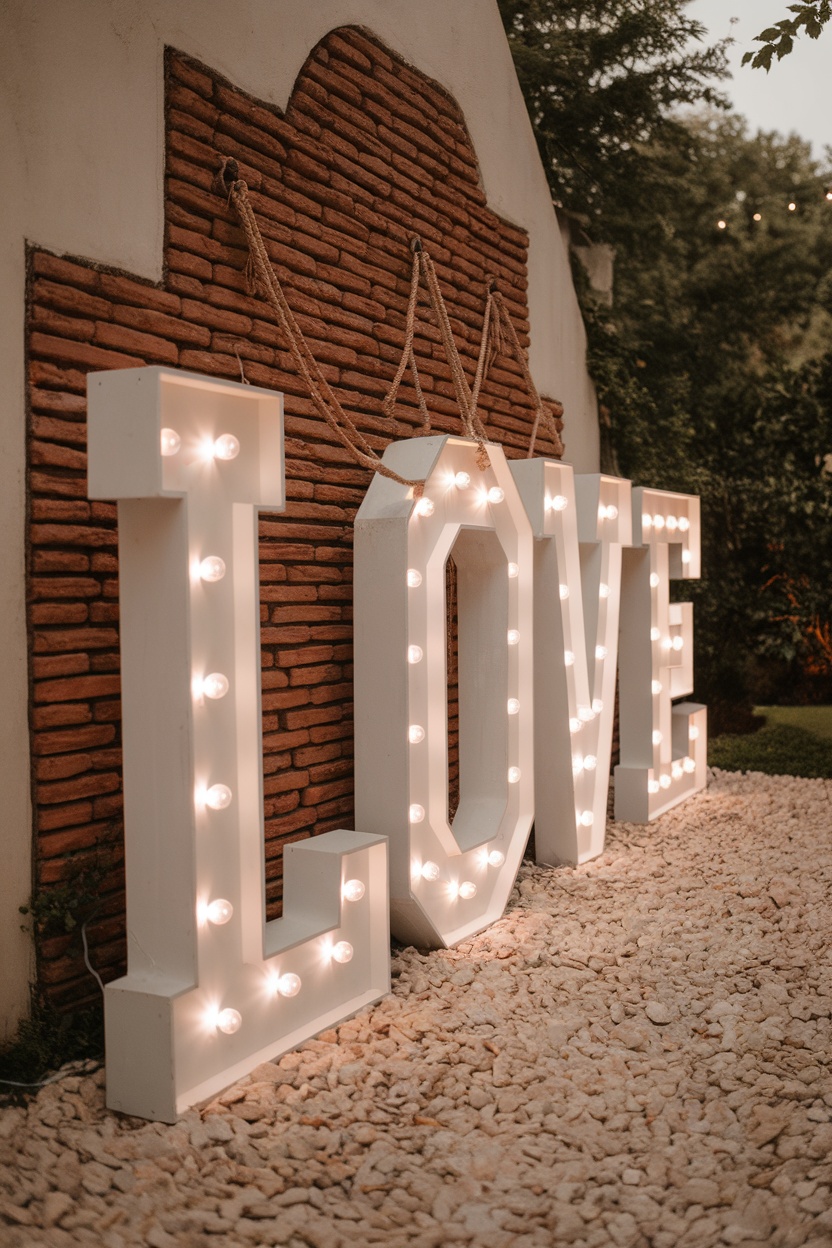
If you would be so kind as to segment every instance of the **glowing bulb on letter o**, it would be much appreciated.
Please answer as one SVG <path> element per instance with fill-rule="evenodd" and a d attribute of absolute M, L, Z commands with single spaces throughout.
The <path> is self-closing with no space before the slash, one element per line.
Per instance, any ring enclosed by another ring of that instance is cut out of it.
<path fill-rule="evenodd" d="M 241 1014 L 236 1010 L 232 1008 L 225 1008 L 217 1016 L 216 1025 L 219 1030 L 230 1035 L 235 1033 L 240 1029 L 242 1022 Z"/>
<path fill-rule="evenodd" d="M 289 998 L 296 996 L 300 990 L 302 985 L 302 981 L 298 975 L 290 972 L 286 973 L 279 977 L 276 987 L 277 993 L 282 996 Z"/>
<path fill-rule="evenodd" d="M 334 946 L 332 950 L 332 959 L 341 964 L 345 964 L 351 961 L 354 952 L 353 947 L 348 941 L 339 941 Z"/>
<path fill-rule="evenodd" d="M 459 885 L 458 896 L 464 900 L 473 899 L 477 893 L 477 887 L 472 881 L 464 881 Z"/>

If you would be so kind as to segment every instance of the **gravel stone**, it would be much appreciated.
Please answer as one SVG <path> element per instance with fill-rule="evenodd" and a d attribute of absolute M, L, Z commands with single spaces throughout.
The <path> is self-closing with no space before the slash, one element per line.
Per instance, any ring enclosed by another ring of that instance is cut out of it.
<path fill-rule="evenodd" d="M 450 951 L 397 950 L 391 996 L 248 1076 L 171 1127 L 106 1112 L 102 1072 L 69 1071 L 23 1106 L 0 1109 L 0 1244 L 5 1248 L 273 1248 L 346 1248 L 382 1244 L 394 1248 L 550 1248 L 554 1243 L 586 1248 L 831 1248 L 832 1227 L 832 783 L 716 771 L 707 790 L 647 827 L 611 823 L 604 855 L 577 868 L 523 865 L 507 913 L 491 928 Z"/>

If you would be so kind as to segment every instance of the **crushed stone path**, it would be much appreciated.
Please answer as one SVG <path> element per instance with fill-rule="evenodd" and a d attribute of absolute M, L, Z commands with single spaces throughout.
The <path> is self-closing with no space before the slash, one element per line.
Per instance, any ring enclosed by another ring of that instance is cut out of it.
<path fill-rule="evenodd" d="M 396 953 L 393 995 L 238 1083 L 171 1127 L 118 1116 L 103 1109 L 103 1072 L 70 1075 L 42 1089 L 27 1107 L 0 1110 L 0 1244 L 2 1248 L 147 1246 L 151 1248 L 338 1248 L 352 1244 L 440 1248 L 444 1246 L 618 1248 L 831 1248 L 832 1232 L 832 786 L 828 781 L 713 772 L 709 789 L 648 827 L 611 823 L 605 855 L 577 869 L 523 866 L 506 916 L 480 936 L 451 951 Z"/>

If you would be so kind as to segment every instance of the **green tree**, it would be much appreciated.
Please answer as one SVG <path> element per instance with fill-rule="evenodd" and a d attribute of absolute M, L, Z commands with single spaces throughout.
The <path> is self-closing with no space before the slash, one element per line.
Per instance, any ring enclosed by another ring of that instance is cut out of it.
<path fill-rule="evenodd" d="M 663 199 L 671 193 L 666 174 L 667 156 L 689 146 L 688 133 L 673 112 L 682 105 L 722 102 L 715 84 L 725 73 L 725 43 L 704 47 L 705 28 L 686 13 L 687 0 L 499 0 L 503 21 L 555 202 L 589 220 L 596 238 L 615 243 L 632 235 L 628 224 L 644 213 L 645 203 Z"/>

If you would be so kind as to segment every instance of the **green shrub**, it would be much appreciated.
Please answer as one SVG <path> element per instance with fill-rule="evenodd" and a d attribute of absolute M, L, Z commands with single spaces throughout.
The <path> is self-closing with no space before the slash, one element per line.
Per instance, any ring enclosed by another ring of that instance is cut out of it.
<path fill-rule="evenodd" d="M 788 775 L 807 778 L 832 778 L 832 741 L 825 740 L 802 728 L 791 725 L 771 723 L 751 735 L 726 735 L 710 739 L 708 747 L 708 760 L 710 765 L 729 771 L 756 771 L 771 775 Z"/>

